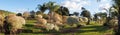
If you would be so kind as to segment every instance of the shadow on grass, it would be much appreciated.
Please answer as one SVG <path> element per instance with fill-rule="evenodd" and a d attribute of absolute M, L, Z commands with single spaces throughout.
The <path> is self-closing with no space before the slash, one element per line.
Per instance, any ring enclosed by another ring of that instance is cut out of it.
<path fill-rule="evenodd" d="M 26 24 L 25 27 L 33 27 L 35 25 L 31 24 Z"/>
<path fill-rule="evenodd" d="M 33 33 L 32 28 L 33 30 L 34 26 L 33 24 L 26 24 L 24 28 L 23 30 L 22 28 L 22 33 Z"/>
<path fill-rule="evenodd" d="M 54 31 L 54 30 L 51 30 L 51 31 L 43 31 L 43 32 L 37 31 L 37 32 L 33 32 L 33 30 L 32 29 L 36 29 L 36 28 L 34 28 L 34 25 L 31 24 L 27 24 L 25 25 L 28 29 L 24 30 L 25 32 L 22 32 L 22 33 L 33 33 L 33 34 L 52 34 L 52 35 L 60 35 L 60 34 L 66 34 L 66 33 L 87 33 L 87 32 L 104 32 L 109 29 L 108 28 L 103 26 L 95 26 L 95 25 L 92 25 L 92 26 L 85 26 L 85 27 L 81 27 L 81 28 L 71 28 L 72 29 L 60 30 L 60 31 Z M 90 30 L 84 30 L 84 29 L 90 29 Z M 31 29 L 28 28 L 29 26 Z M 90 29 L 91 27 L 92 29 Z M 28 29 L 29 29 L 29 30 Z M 83 29 L 83 30 L 82 30 Z"/>
<path fill-rule="evenodd" d="M 65 29 L 58 31 L 53 30 L 49 31 L 39 32 L 35 32 L 32 34 L 46 34 L 57 35 L 69 33 L 74 33 L 78 31 L 77 29 L 79 28 L 71 28 L 69 29 Z"/>
<path fill-rule="evenodd" d="M 86 29 L 93 28 L 92 30 L 80 30 L 76 33 L 80 33 L 91 32 L 104 32 L 108 30 L 108 28 L 104 26 L 85 26 L 87 27 L 83 27 L 82 29 Z"/>

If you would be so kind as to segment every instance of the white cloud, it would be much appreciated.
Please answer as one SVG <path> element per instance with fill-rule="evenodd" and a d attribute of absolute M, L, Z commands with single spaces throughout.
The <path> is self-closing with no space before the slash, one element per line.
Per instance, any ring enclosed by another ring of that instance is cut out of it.
<path fill-rule="evenodd" d="M 80 11 L 81 10 L 81 6 L 82 7 L 85 5 L 90 5 L 90 1 L 84 0 L 66 0 L 62 2 L 61 5 L 62 6 L 64 6 L 70 9 L 70 11 L 73 11 L 69 13 L 72 13 L 76 11 Z"/>
<path fill-rule="evenodd" d="M 18 9 L 17 8 L 16 13 L 22 13 L 29 10 L 24 8 L 22 9 Z"/>
<path fill-rule="evenodd" d="M 100 4 L 99 7 L 102 8 L 109 9 L 111 7 L 110 3 L 106 3 L 104 4 Z"/>
<path fill-rule="evenodd" d="M 110 1 L 112 0 L 102 0 L 99 5 L 100 10 L 103 10 L 100 12 L 108 12 L 103 9 L 107 9 L 107 10 L 112 6 Z"/>
<path fill-rule="evenodd" d="M 105 10 L 100 11 L 103 13 L 107 11 Z"/>

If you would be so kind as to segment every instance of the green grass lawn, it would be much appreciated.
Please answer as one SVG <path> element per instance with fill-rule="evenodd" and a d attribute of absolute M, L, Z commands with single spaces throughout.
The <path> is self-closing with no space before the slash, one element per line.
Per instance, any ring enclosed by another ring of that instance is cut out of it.
<path fill-rule="evenodd" d="M 24 29 L 28 30 L 32 30 L 34 32 L 26 32 L 28 33 L 24 32 L 23 32 L 17 35 L 113 35 L 114 33 L 112 29 L 108 29 L 100 24 L 94 23 L 93 22 L 89 25 L 84 26 L 80 27 L 82 28 L 74 29 L 71 30 L 75 32 L 69 32 L 65 33 L 54 31 L 49 31 L 41 32 L 41 29 L 39 28 L 35 28 L 33 24 L 37 21 L 34 20 L 27 20 L 27 24 L 25 25 Z M 68 28 L 64 28 L 67 29 L 71 29 L 69 25 L 68 24 Z"/>

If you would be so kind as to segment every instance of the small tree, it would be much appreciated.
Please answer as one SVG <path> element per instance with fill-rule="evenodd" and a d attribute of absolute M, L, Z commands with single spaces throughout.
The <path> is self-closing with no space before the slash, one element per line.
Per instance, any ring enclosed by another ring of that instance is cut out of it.
<path fill-rule="evenodd" d="M 30 14 L 31 18 L 35 18 L 36 12 L 32 10 L 31 12 L 30 10 Z"/>
<path fill-rule="evenodd" d="M 37 15 L 42 14 L 42 12 L 41 11 L 37 11 L 36 14 Z"/>
<path fill-rule="evenodd" d="M 15 15 L 19 16 L 22 16 L 22 13 L 18 13 Z"/>
<path fill-rule="evenodd" d="M 69 16 L 69 11 L 67 7 L 65 7 L 61 6 L 57 11 L 57 13 L 63 16 Z"/>
<path fill-rule="evenodd" d="M 94 14 L 94 20 L 97 21 L 98 17 L 98 15 L 96 14 Z"/>
<path fill-rule="evenodd" d="M 82 8 L 83 11 L 81 12 L 81 16 L 89 18 L 88 19 L 88 23 L 86 24 L 90 24 L 91 15 L 90 12 L 83 7 Z"/>
<path fill-rule="evenodd" d="M 79 12 L 74 12 L 73 14 L 77 16 L 79 15 Z"/>

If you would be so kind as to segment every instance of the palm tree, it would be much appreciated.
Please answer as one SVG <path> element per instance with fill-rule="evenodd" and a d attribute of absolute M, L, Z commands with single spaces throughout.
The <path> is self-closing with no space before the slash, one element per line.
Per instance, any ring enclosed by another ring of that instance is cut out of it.
<path fill-rule="evenodd" d="M 51 2 L 51 1 L 45 4 L 45 5 L 49 11 L 49 13 L 47 13 L 51 16 L 49 16 L 49 20 L 52 20 L 54 19 L 50 19 L 54 17 L 54 15 L 56 12 L 60 7 L 59 5 L 55 4 L 55 2 Z M 53 21 L 49 21 L 51 22 Z"/>
<path fill-rule="evenodd" d="M 45 4 L 45 5 L 49 11 L 50 12 L 54 12 L 58 10 L 60 6 L 60 5 L 55 4 L 55 2 L 51 2 L 51 1 Z"/>
<path fill-rule="evenodd" d="M 43 5 L 40 5 L 39 3 L 38 8 L 41 12 L 46 12 L 44 11 L 48 8 L 45 6 L 45 2 Z"/>
<path fill-rule="evenodd" d="M 114 1 L 118 8 L 118 15 L 119 13 L 118 18 L 118 31 L 117 29 L 118 33 L 117 31 L 116 35 L 120 35 L 120 8 L 119 10 L 120 6 L 120 0 L 114 0 Z"/>
<path fill-rule="evenodd" d="M 120 8 L 119 10 L 120 6 L 120 0 L 113 0 L 115 4 L 114 8 L 115 6 L 115 10 L 116 8 L 118 12 L 118 17 L 117 15 L 118 19 L 118 31 L 117 29 L 118 33 L 117 31 L 116 35 L 120 35 Z M 98 0 L 98 1 L 99 1 L 100 0 Z"/>
<path fill-rule="evenodd" d="M 119 15 L 118 12 L 118 7 L 116 5 L 112 5 L 109 10 L 111 18 L 112 17 L 114 17 Z"/>

